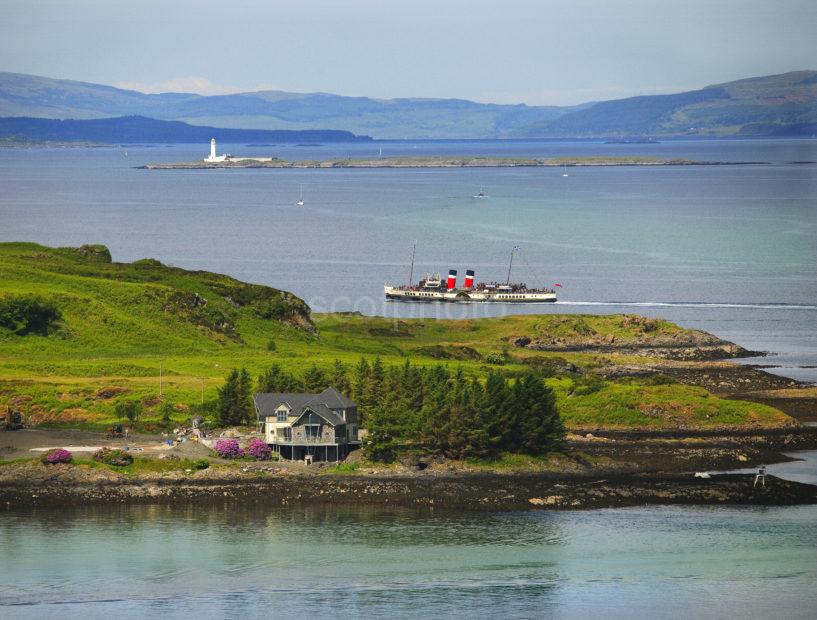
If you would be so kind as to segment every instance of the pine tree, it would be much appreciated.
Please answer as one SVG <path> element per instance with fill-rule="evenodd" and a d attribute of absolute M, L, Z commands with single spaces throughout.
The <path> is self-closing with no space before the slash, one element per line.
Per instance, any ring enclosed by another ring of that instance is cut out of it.
<path fill-rule="evenodd" d="M 362 357 L 355 368 L 354 374 L 354 378 L 352 386 L 352 399 L 357 403 L 359 408 L 365 407 L 366 390 L 370 373 L 370 367 L 367 360 Z"/>
<path fill-rule="evenodd" d="M 352 389 L 352 400 L 356 402 L 358 410 L 359 423 L 361 427 L 365 428 L 368 422 L 367 417 L 372 404 L 368 399 L 370 395 L 368 388 L 371 371 L 370 367 L 366 359 L 362 357 L 356 367 Z"/>
<path fill-rule="evenodd" d="M 482 393 L 482 387 L 475 378 L 470 381 L 463 381 L 453 397 L 449 410 L 449 418 L 447 430 L 448 437 L 446 455 L 455 458 L 484 458 L 490 455 L 491 448 L 490 439 L 479 400 Z"/>
<path fill-rule="evenodd" d="M 295 392 L 301 389 L 300 382 L 293 376 L 283 371 L 278 364 L 273 364 L 269 369 L 258 378 L 258 392 L 265 393 L 280 393 Z"/>
<path fill-rule="evenodd" d="M 506 449 L 511 442 L 510 435 L 516 422 L 513 415 L 514 408 L 511 401 L 511 396 L 507 381 L 499 372 L 490 371 L 487 378 L 482 397 L 481 406 L 483 413 L 483 417 L 492 447 L 496 450 Z"/>
<path fill-rule="evenodd" d="M 241 414 L 241 423 L 248 424 L 253 421 L 254 408 L 252 402 L 252 380 L 250 374 L 246 369 L 242 368 L 238 374 L 238 399 L 237 406 Z"/>
<path fill-rule="evenodd" d="M 252 414 L 251 393 L 251 379 L 248 372 L 242 368 L 241 370 L 233 369 L 228 376 L 226 382 L 218 391 L 217 411 L 219 423 L 223 426 L 237 425 L 249 422 Z"/>
<path fill-rule="evenodd" d="M 388 463 L 395 461 L 401 441 L 406 435 L 405 428 L 406 412 L 404 408 L 404 402 L 399 399 L 395 393 L 390 393 L 370 409 L 367 426 L 369 433 L 364 444 L 364 452 L 369 459 Z"/>
<path fill-rule="evenodd" d="M 452 396 L 450 392 L 450 376 L 448 371 L 443 365 L 438 365 L 425 372 L 424 391 L 425 396 L 422 407 L 419 413 L 420 441 L 433 451 L 443 453 L 448 449 L 448 429 L 450 418 L 450 408 Z"/>
<path fill-rule="evenodd" d="M 339 360 L 335 358 L 329 378 L 329 384 L 339 392 L 345 395 L 349 395 L 351 392 L 351 386 L 348 377 L 346 366 Z"/>
<path fill-rule="evenodd" d="M 515 387 L 515 400 L 520 412 L 519 421 L 519 441 L 518 450 L 526 454 L 539 455 L 544 454 L 558 446 L 564 437 L 565 431 L 555 403 L 555 397 L 552 390 L 546 386 L 540 378 L 530 374 L 518 380 Z"/>
<path fill-rule="evenodd" d="M 305 374 L 303 380 L 303 388 L 306 393 L 319 393 L 326 389 L 328 382 L 326 377 L 323 371 L 315 365 L 312 365 Z"/>

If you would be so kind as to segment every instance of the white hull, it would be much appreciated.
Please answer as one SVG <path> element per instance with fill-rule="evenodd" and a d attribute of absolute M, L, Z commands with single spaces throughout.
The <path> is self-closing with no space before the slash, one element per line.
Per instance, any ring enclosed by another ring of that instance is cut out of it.
<path fill-rule="evenodd" d="M 523 303 L 544 303 L 555 302 L 557 298 L 555 292 L 528 292 L 469 290 L 455 289 L 451 291 L 423 290 L 411 290 L 385 285 L 384 289 L 386 300 L 418 302 L 455 302 L 459 303 L 478 302 Z"/>

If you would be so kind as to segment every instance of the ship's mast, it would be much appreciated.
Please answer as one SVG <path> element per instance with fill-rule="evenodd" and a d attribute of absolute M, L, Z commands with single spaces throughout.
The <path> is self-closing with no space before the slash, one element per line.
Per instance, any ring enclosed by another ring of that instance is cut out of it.
<path fill-rule="evenodd" d="M 411 262 L 410 273 L 408 284 L 409 288 L 412 284 L 413 278 L 413 269 L 414 265 L 416 248 L 416 242 L 417 244 L 416 240 L 413 245 L 412 252 Z"/>
<path fill-rule="evenodd" d="M 509 266 L 508 273 L 506 281 L 506 285 L 510 283 L 511 272 L 512 268 L 514 253 L 519 250 L 519 246 L 513 246 L 512 250 L 511 250 Z"/>

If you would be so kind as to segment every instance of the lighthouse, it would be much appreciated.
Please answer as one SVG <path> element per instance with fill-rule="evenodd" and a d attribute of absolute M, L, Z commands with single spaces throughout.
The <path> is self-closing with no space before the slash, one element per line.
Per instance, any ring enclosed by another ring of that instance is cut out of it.
<path fill-rule="evenodd" d="M 210 144 L 210 156 L 206 158 L 202 161 L 209 163 L 216 162 L 222 162 L 226 161 L 227 157 L 226 155 L 218 156 L 216 153 L 216 139 L 212 137 Z"/>

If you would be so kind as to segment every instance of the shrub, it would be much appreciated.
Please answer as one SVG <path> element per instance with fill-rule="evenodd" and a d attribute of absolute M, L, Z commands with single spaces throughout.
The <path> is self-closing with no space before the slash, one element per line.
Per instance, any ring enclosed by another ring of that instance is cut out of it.
<path fill-rule="evenodd" d="M 488 364 L 501 365 L 505 364 L 506 360 L 505 356 L 502 354 L 491 352 L 486 355 L 485 360 Z"/>
<path fill-rule="evenodd" d="M 274 319 L 279 320 L 285 318 L 291 311 L 282 297 L 279 295 L 258 304 L 255 309 L 255 312 L 260 318 L 268 320 Z"/>
<path fill-rule="evenodd" d="M 267 351 L 273 352 L 277 350 L 277 345 L 275 341 L 276 340 L 269 340 L 266 345 Z"/>
<path fill-rule="evenodd" d="M 107 448 L 102 448 L 93 454 L 93 460 L 110 465 L 120 467 L 129 465 L 134 461 L 133 456 L 124 450 Z"/>
<path fill-rule="evenodd" d="M 193 461 L 192 466 L 195 469 L 201 470 L 209 468 L 210 462 L 204 458 Z"/>
<path fill-rule="evenodd" d="M 649 385 L 657 386 L 662 385 L 671 385 L 677 383 L 673 378 L 663 374 L 658 373 L 647 378 L 645 382 Z"/>
<path fill-rule="evenodd" d="M 55 303 L 37 296 L 29 295 L 22 296 L 10 296 L 0 300 L 0 325 L 18 335 L 37 334 L 46 335 L 54 329 L 62 318 L 61 314 Z"/>
<path fill-rule="evenodd" d="M 132 400 L 128 400 L 126 401 L 120 401 L 115 404 L 115 413 L 118 419 L 126 418 L 133 424 L 141 414 L 142 410 L 141 402 Z"/>
<path fill-rule="evenodd" d="M 42 463 L 47 464 L 70 463 L 73 457 L 71 452 L 61 448 L 48 451 L 41 458 Z"/>
<path fill-rule="evenodd" d="M 244 450 L 239 445 L 238 441 L 234 439 L 219 439 L 215 445 L 215 450 L 220 458 L 231 459 L 239 458 L 244 456 Z"/>
<path fill-rule="evenodd" d="M 171 421 L 171 416 L 175 410 L 173 403 L 169 401 L 164 401 L 160 407 L 161 418 L 163 425 L 169 425 Z"/>
<path fill-rule="evenodd" d="M 266 443 L 259 439 L 253 438 L 249 443 L 247 451 L 250 456 L 256 460 L 261 461 L 271 460 L 270 459 L 272 455 L 272 450 Z"/>

